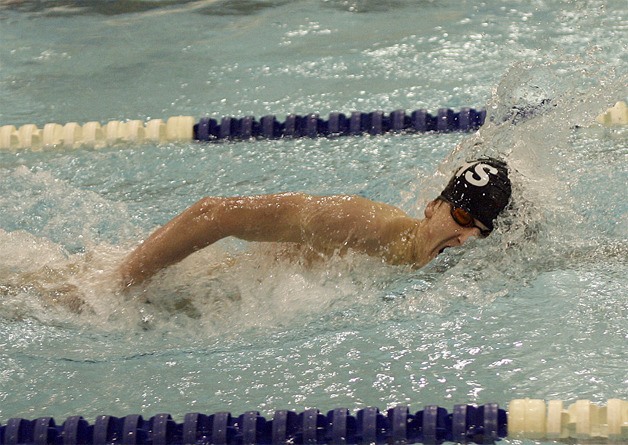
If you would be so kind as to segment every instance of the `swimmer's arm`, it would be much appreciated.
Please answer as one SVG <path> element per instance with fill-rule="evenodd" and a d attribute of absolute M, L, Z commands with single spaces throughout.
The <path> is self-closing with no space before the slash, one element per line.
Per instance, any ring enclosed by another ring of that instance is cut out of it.
<path fill-rule="evenodd" d="M 307 244 L 317 251 L 325 252 L 352 248 L 370 255 L 380 256 L 392 263 L 401 263 L 411 261 L 403 247 L 402 237 L 414 228 L 414 221 L 397 208 L 354 196 L 341 196 L 319 197 L 297 193 L 228 198 L 204 198 L 158 229 L 125 259 L 119 271 L 125 286 L 141 283 L 162 269 L 178 262 L 195 252 L 223 238 L 231 236 L 250 241 L 291 242 Z"/>
<path fill-rule="evenodd" d="M 123 285 L 127 287 L 145 281 L 164 268 L 179 262 L 191 254 L 210 245 L 223 238 L 231 236 L 250 241 L 274 241 L 297 242 L 301 240 L 299 228 L 299 212 L 307 202 L 307 196 L 299 194 L 281 194 L 246 197 L 208 197 L 200 200 L 153 233 L 125 259 L 119 270 Z"/>

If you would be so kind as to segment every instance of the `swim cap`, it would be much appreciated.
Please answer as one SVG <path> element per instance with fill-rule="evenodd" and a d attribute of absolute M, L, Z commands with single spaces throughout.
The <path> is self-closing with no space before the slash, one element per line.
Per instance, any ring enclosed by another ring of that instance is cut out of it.
<path fill-rule="evenodd" d="M 492 158 L 482 158 L 466 164 L 460 168 L 452 178 L 440 196 L 455 206 L 464 209 L 489 229 L 494 230 L 493 222 L 509 203 L 511 192 L 511 183 L 508 177 L 508 170 L 505 162 Z"/>

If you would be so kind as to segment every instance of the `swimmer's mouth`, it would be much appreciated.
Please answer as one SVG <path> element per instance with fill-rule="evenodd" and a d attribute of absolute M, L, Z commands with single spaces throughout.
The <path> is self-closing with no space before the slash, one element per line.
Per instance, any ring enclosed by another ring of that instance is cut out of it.
<path fill-rule="evenodd" d="M 451 247 L 456 247 L 453 243 L 449 241 L 444 241 L 446 242 L 441 243 L 441 245 L 436 247 L 433 251 L 433 259 L 441 254 L 447 249 Z"/>

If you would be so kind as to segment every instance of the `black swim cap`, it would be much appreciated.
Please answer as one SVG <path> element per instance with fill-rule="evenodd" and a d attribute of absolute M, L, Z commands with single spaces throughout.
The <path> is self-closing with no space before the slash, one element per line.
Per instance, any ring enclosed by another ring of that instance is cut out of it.
<path fill-rule="evenodd" d="M 489 229 L 494 230 L 493 222 L 509 203 L 511 192 L 511 183 L 508 177 L 508 169 L 505 163 L 493 158 L 482 158 L 466 164 L 457 171 L 443 191 L 440 196 L 455 206 L 465 210 Z"/>

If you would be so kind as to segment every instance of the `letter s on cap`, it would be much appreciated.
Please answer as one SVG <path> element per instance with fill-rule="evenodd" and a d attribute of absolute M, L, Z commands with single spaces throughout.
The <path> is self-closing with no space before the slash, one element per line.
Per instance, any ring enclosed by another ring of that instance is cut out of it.
<path fill-rule="evenodd" d="M 497 174 L 498 170 L 492 166 L 482 163 L 477 163 L 474 168 L 475 174 L 471 171 L 467 171 L 464 175 L 466 181 L 475 186 L 480 187 L 486 186 L 489 182 L 489 174 Z"/>

